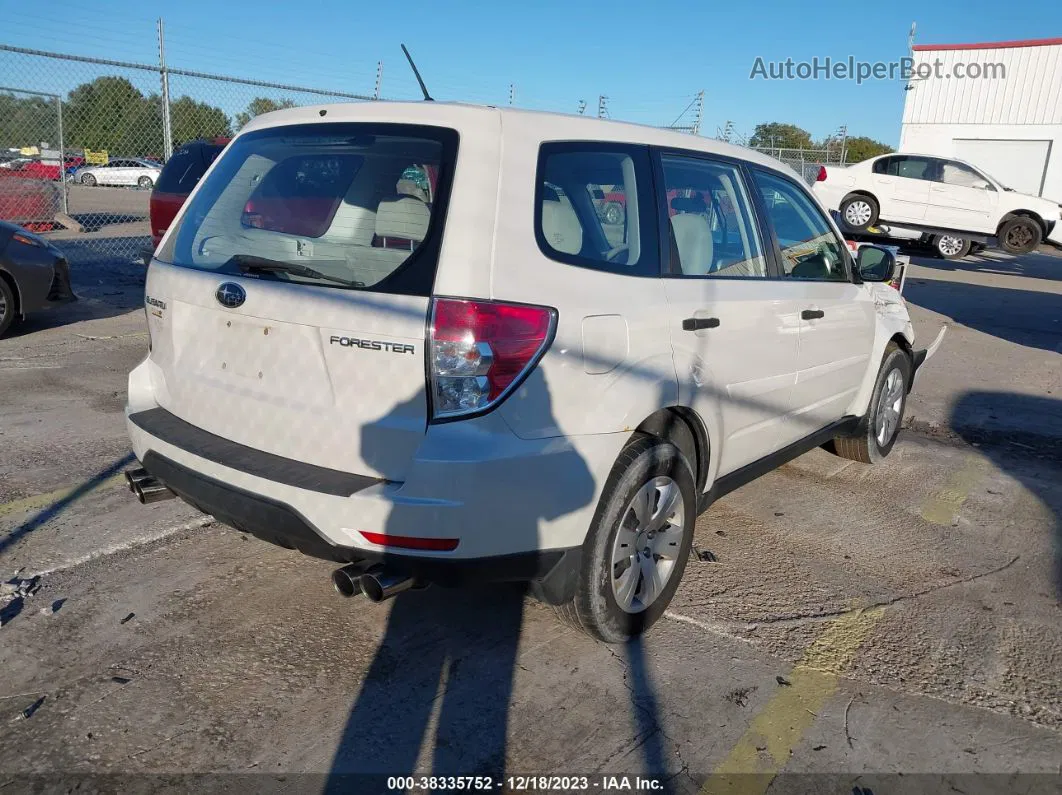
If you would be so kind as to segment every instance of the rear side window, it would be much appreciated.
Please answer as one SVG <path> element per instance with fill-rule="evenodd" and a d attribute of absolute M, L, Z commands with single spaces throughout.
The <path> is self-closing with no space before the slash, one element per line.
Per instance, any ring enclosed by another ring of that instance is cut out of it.
<path fill-rule="evenodd" d="M 556 142 L 542 145 L 539 157 L 535 210 L 535 234 L 540 248 L 546 256 L 565 263 L 627 275 L 660 275 L 655 205 L 651 185 L 648 148 L 593 142 Z"/>
<path fill-rule="evenodd" d="M 192 144 L 182 148 L 173 154 L 164 167 L 156 184 L 156 190 L 162 193 L 189 194 L 198 182 L 209 166 L 224 147 L 204 144 Z"/>
<path fill-rule="evenodd" d="M 187 205 L 174 232 L 157 256 L 162 262 L 225 274 L 239 274 L 333 287 L 422 295 L 431 294 L 439 241 L 457 149 L 457 133 L 450 129 L 409 125 L 347 123 L 299 125 L 264 129 L 240 136 L 227 147 L 213 171 Z"/>
<path fill-rule="evenodd" d="M 882 174 L 920 180 L 932 180 L 934 172 L 934 161 L 929 158 L 914 156 L 905 156 L 900 155 L 886 158 L 875 162 L 873 169 L 874 173 Z"/>

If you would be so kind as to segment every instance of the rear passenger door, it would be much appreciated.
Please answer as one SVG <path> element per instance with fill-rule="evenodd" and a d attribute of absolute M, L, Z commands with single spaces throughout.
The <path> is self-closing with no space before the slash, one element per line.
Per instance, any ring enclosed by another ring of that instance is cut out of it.
<path fill-rule="evenodd" d="M 789 286 L 770 271 L 766 249 L 740 163 L 688 153 L 661 152 L 657 162 L 666 205 L 670 258 L 665 264 L 664 283 L 669 307 L 668 320 L 678 380 L 680 404 L 692 407 L 707 425 L 718 467 L 717 476 L 727 474 L 780 448 L 791 440 L 784 419 L 791 409 L 797 366 L 799 317 L 786 300 Z"/>
<path fill-rule="evenodd" d="M 895 155 L 878 161 L 874 165 L 874 185 L 879 194 L 880 215 L 883 220 L 922 222 L 925 217 L 930 198 L 930 182 L 935 167 L 931 158 L 903 155 Z"/>
<path fill-rule="evenodd" d="M 805 188 L 782 173 L 756 168 L 753 173 L 763 212 L 769 221 L 773 247 L 780 258 L 786 297 L 798 311 L 799 343 L 798 368 L 793 394 L 789 433 L 791 437 L 802 438 L 842 418 L 847 413 L 866 372 L 873 344 L 875 324 L 873 298 L 864 285 L 853 283 L 851 275 L 852 264 L 846 246 Z"/>

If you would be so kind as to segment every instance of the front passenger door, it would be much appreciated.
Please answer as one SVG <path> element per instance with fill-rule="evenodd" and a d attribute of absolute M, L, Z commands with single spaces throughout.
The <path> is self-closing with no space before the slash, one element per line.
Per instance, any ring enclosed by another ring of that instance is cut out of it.
<path fill-rule="evenodd" d="M 796 300 L 799 313 L 799 339 L 798 370 L 792 399 L 793 409 L 789 418 L 792 436 L 802 438 L 839 420 L 848 413 L 868 367 L 874 338 L 875 320 L 873 298 L 864 285 L 852 283 L 850 273 L 851 264 L 846 246 L 805 188 L 778 172 L 754 169 L 754 176 L 782 263 L 788 298 Z"/>

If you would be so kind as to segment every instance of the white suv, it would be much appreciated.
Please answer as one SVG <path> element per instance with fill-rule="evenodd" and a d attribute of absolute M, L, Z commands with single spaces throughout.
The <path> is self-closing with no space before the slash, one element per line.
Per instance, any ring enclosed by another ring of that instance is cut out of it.
<path fill-rule="evenodd" d="M 1046 199 L 1012 191 L 981 170 L 964 161 L 916 154 L 898 153 L 870 159 L 846 168 L 828 167 L 821 168 L 813 190 L 825 207 L 838 210 L 845 223 L 854 230 L 862 230 L 881 222 L 998 237 L 1001 248 L 1013 254 L 1029 253 L 1051 234 L 1060 216 L 1060 205 Z M 944 237 L 963 243 L 962 235 Z"/>
<path fill-rule="evenodd" d="M 792 171 L 772 159 L 729 145 L 668 131 L 576 117 L 437 103 L 391 104 L 382 102 L 285 110 L 256 118 L 233 141 L 196 188 L 154 255 L 145 284 L 150 353 L 128 378 L 128 429 L 141 467 L 129 473 L 131 487 L 144 503 L 177 495 L 221 521 L 274 542 L 347 565 L 333 575 L 338 591 L 379 601 L 416 584 L 521 579 L 574 623 L 609 641 L 642 632 L 662 614 L 678 585 L 691 546 L 695 517 L 716 498 L 818 444 L 869 464 L 890 453 L 918 364 L 906 305 L 890 283 L 893 256 L 882 248 L 864 247 L 857 263 L 827 215 Z M 603 219 L 593 200 L 604 185 L 624 210 L 619 224 Z"/>

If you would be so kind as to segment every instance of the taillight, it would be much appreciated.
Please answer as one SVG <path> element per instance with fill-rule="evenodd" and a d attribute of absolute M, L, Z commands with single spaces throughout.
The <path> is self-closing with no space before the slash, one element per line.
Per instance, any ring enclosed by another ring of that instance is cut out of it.
<path fill-rule="evenodd" d="M 439 298 L 433 300 L 429 358 L 430 376 L 434 419 L 441 419 L 477 413 L 494 406 L 515 388 L 537 362 L 551 340 L 556 320 L 556 311 L 546 307 L 485 301 Z"/>
<path fill-rule="evenodd" d="M 816 182 L 821 182 L 827 180 L 827 171 L 825 166 L 821 166 L 816 177 Z"/>

